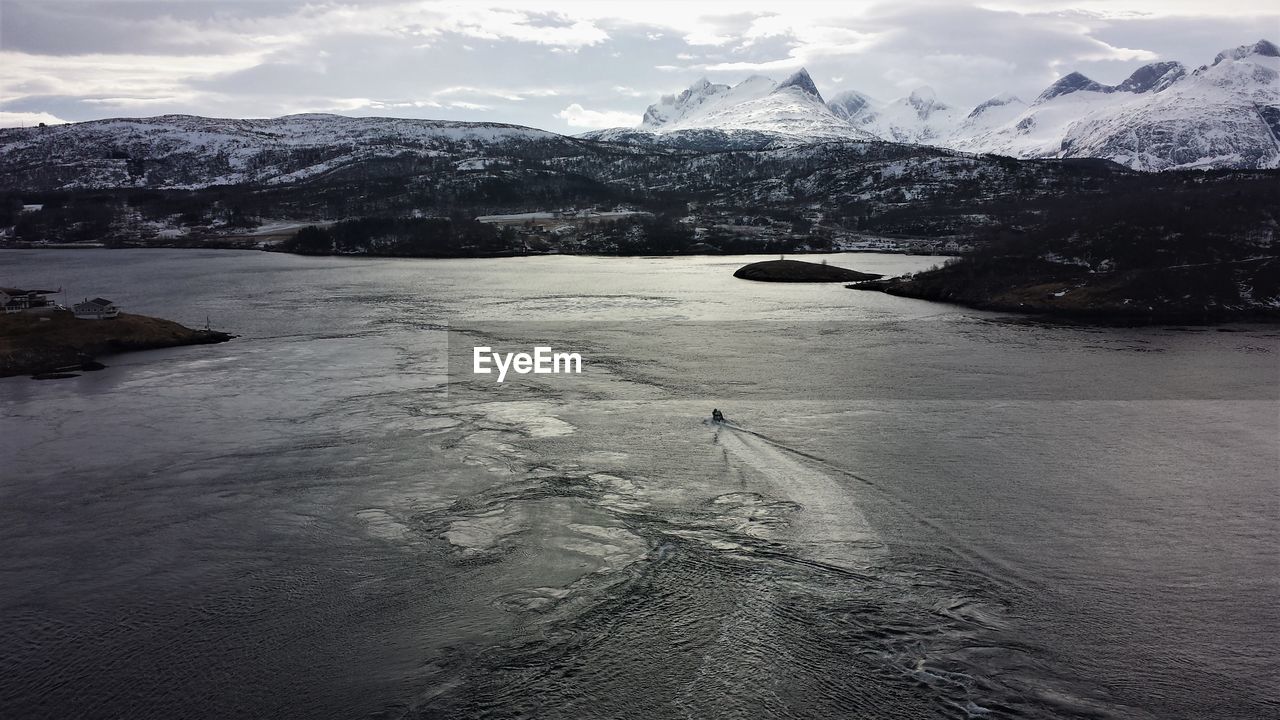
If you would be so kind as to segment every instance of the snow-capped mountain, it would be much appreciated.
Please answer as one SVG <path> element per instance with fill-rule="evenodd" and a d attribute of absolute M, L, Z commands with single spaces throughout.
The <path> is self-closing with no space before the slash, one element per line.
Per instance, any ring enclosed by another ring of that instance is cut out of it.
<path fill-rule="evenodd" d="M 959 138 L 976 136 L 1007 124 L 1027 110 L 1027 104 L 1011 93 L 1003 93 L 978 104 L 946 137 L 949 142 Z"/>
<path fill-rule="evenodd" d="M 875 136 L 852 126 L 828 107 L 807 71 L 803 69 L 779 83 L 759 75 L 752 76 L 733 86 L 717 84 L 701 79 L 679 94 L 665 96 L 646 110 L 641 124 L 635 128 L 621 128 L 587 133 L 582 137 L 611 141 L 644 142 L 691 146 L 705 145 L 708 138 L 730 145 L 740 145 L 744 138 L 749 144 L 783 146 L 830 140 L 875 140 Z"/>
<path fill-rule="evenodd" d="M 838 93 L 829 100 L 827 104 L 829 109 L 838 117 L 852 123 L 875 112 L 878 102 L 869 96 L 854 90 L 847 90 Z"/>
<path fill-rule="evenodd" d="M 838 93 L 826 104 L 805 70 L 779 84 L 755 75 L 732 87 L 701 80 L 679 95 L 667 96 L 648 108 L 640 127 L 592 132 L 585 137 L 616 142 L 690 144 L 691 138 L 712 138 L 725 145 L 765 144 L 783 139 L 785 144 L 871 137 L 891 142 L 925 144 L 971 152 L 1000 154 L 1023 158 L 1105 158 L 1143 171 L 1188 168 L 1280 168 L 1280 51 L 1273 43 L 1265 40 L 1221 52 L 1211 64 L 1190 72 L 1180 62 L 1166 61 L 1144 65 L 1118 85 L 1105 85 L 1074 71 L 1047 87 L 1030 105 L 1009 94 L 997 95 L 967 112 L 940 100 L 930 88 L 921 88 L 898 100 L 883 103 L 855 90 Z"/>
<path fill-rule="evenodd" d="M 725 109 L 766 96 L 776 88 L 775 82 L 762 76 L 756 75 L 747 78 L 736 86 L 710 83 L 706 78 L 701 78 L 677 96 L 667 95 L 646 110 L 639 128 L 655 132 L 664 130 L 670 132 L 684 126 L 696 124 L 699 119 L 705 120 L 707 116 L 720 117 Z"/>
<path fill-rule="evenodd" d="M 909 96 L 886 104 L 879 104 L 862 94 L 855 91 L 841 93 L 828 104 L 833 113 L 846 119 L 849 123 L 882 139 L 895 142 L 922 144 L 935 144 L 950 134 L 964 116 L 961 110 L 938 100 L 934 91 L 928 87 L 921 87 L 912 92 Z"/>
<path fill-rule="evenodd" d="M 1029 105 L 1009 94 L 996 96 L 965 113 L 923 88 L 888 104 L 849 90 L 825 102 L 809 74 L 802 70 L 780 83 L 755 75 L 733 86 L 702 81 L 649 107 L 640 126 L 599 131 L 575 138 L 515 125 L 321 115 L 246 120 L 167 116 L 0 130 L 0 189 L 143 188 L 197 188 L 215 185 L 285 185 L 332 177 L 365 178 L 411 173 L 464 173 L 555 158 L 610 163 L 619 155 L 684 151 L 782 149 L 830 141 L 885 141 L 1026 158 L 1103 158 L 1140 170 L 1195 168 L 1280 169 L 1280 48 L 1266 40 L 1221 52 L 1211 64 L 1191 71 L 1175 61 L 1148 64 L 1117 85 L 1106 85 L 1074 72 L 1056 81 Z"/>
<path fill-rule="evenodd" d="M 1162 62 L 1141 67 L 1120 85 L 1104 86 L 1079 73 L 1070 73 L 1046 89 L 1031 106 L 999 126 L 958 132 L 944 144 L 952 148 L 1025 157 L 1104 157 L 1143 171 L 1185 168 L 1280 168 L 1280 49 L 1266 40 L 1219 53 L 1212 64 L 1188 73 L 1180 63 Z"/>

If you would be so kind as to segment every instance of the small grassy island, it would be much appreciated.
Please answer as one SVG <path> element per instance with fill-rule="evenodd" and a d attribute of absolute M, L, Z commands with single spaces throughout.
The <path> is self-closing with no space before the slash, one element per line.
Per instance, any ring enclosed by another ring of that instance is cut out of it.
<path fill-rule="evenodd" d="M 62 377 L 79 370 L 99 369 L 103 366 L 94 360 L 96 355 L 189 345 L 218 343 L 232 339 L 231 335 L 217 331 L 188 328 L 175 322 L 146 316 L 122 313 L 110 319 L 94 320 L 76 318 L 72 312 L 59 310 L 43 314 L 22 312 L 0 315 L 0 377 L 31 375 L 39 377 Z"/>
<path fill-rule="evenodd" d="M 734 273 L 734 277 L 748 280 L 769 282 L 810 283 L 833 282 L 853 282 L 878 279 L 884 276 L 877 274 L 860 272 L 841 267 L 809 262 L 781 259 L 752 263 L 742 267 Z"/>

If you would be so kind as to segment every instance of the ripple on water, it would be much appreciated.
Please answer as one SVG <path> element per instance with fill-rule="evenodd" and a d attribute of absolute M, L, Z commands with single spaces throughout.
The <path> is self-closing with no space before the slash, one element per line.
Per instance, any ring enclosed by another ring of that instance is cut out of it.
<path fill-rule="evenodd" d="M 469 407 L 470 410 L 481 413 L 486 419 L 506 425 L 510 428 L 530 437 L 541 438 L 556 437 L 572 434 L 577 430 L 573 425 L 553 415 L 552 411 L 557 407 L 554 403 L 539 401 L 505 401 L 503 402 L 484 403 Z"/>
<path fill-rule="evenodd" d="M 1009 716 L 1039 701 L 982 674 L 979 658 L 1007 657 L 998 639 L 1004 606 L 986 595 L 979 577 L 891 558 L 827 469 L 752 435 L 719 438 L 736 466 L 764 477 L 760 492 L 737 491 L 715 495 L 694 506 L 655 506 L 651 495 L 663 482 L 615 470 L 610 457 L 573 456 L 574 461 L 529 467 L 515 432 L 526 438 L 546 437 L 537 418 L 555 409 L 547 403 L 485 404 L 486 411 L 500 408 L 500 429 L 466 434 L 456 448 L 513 470 L 513 479 L 425 518 L 460 561 L 481 557 L 486 561 L 467 566 L 471 588 L 492 588 L 486 602 L 517 617 L 530 632 L 480 654 L 454 676 L 452 687 L 426 701 L 421 715 L 649 718 L 655 706 L 689 717 L 828 716 L 835 714 L 873 718 Z M 1086 706 L 1055 700 L 1067 718 Z"/>
<path fill-rule="evenodd" d="M 368 508 L 356 512 L 356 517 L 365 524 L 367 532 L 372 536 L 383 540 L 395 542 L 404 542 L 412 539 L 414 534 L 411 528 L 406 525 L 386 510 L 378 508 Z"/>
<path fill-rule="evenodd" d="M 526 528 L 527 517 L 522 509 L 508 504 L 456 518 L 448 522 L 447 528 L 440 535 L 458 551 L 465 555 L 475 555 L 492 551 L 498 547 L 500 541 Z"/>

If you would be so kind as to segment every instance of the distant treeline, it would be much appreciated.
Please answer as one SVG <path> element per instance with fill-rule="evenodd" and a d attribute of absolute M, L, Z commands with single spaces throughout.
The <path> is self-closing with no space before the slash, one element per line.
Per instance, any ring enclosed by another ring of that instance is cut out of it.
<path fill-rule="evenodd" d="M 810 245 L 812 238 L 802 234 L 784 238 L 774 237 L 763 238 L 740 234 L 723 226 L 711 225 L 699 238 L 693 226 L 670 214 L 656 213 L 652 215 L 639 216 L 585 226 L 571 249 L 596 254 L 631 255 L 666 255 L 719 253 L 736 254 L 790 252 Z"/>
<path fill-rule="evenodd" d="M 656 214 L 604 221 L 584 223 L 571 235 L 552 240 L 519 232 L 515 228 L 483 223 L 464 216 L 421 218 L 392 218 L 370 217 L 345 220 L 328 226 L 307 226 L 279 247 L 281 251 L 313 255 L 346 254 L 403 257 L 469 257 L 539 253 L 551 250 L 568 253 L 630 256 L 723 253 L 791 252 L 809 244 L 811 238 L 802 237 L 763 240 L 738 235 L 724 228 L 712 228 L 700 242 L 693 228 L 670 215 Z"/>
<path fill-rule="evenodd" d="M 510 254 L 516 250 L 515 232 L 508 228 L 501 228 L 464 217 L 402 218 L 366 217 L 342 221 L 326 227 L 310 226 L 304 228 L 279 248 L 287 252 L 312 255 L 353 254 L 410 257 L 454 257 Z"/>

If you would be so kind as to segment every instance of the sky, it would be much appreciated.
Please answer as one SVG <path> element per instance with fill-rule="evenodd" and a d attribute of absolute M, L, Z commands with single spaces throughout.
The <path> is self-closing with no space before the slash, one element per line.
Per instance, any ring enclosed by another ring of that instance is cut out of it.
<path fill-rule="evenodd" d="M 1118 83 L 1144 63 L 1175 59 L 1193 68 L 1210 62 L 1220 50 L 1265 39 L 1280 42 L 1280 4 L 1270 0 L 992 0 L 987 2 L 898 0 L 675 2 L 424 2 L 413 0 L 0 0 L 0 127 L 178 113 L 223 117 L 270 117 L 305 112 L 515 123 L 570 134 L 597 128 L 638 125 L 646 106 L 703 78 L 731 85 L 757 73 L 779 80 L 805 66 L 825 98 L 852 89 L 888 102 L 927 85 L 944 102 L 968 109 L 1005 91 L 1030 101 L 1058 77 L 1077 70 L 1102 83 Z"/>

